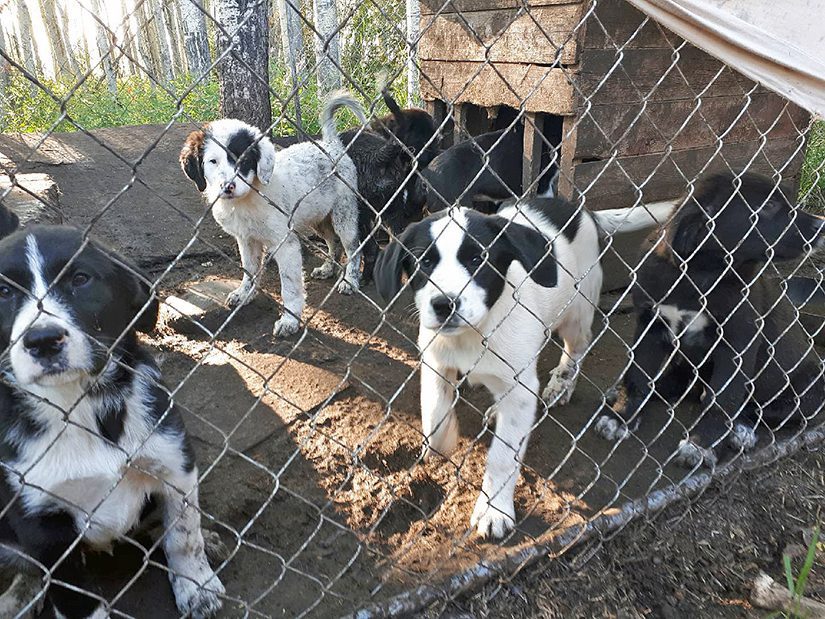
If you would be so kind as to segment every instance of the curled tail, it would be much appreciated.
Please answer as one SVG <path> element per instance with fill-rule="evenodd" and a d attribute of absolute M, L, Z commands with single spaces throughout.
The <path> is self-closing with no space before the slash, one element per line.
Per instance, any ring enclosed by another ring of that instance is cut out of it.
<path fill-rule="evenodd" d="M 337 110 L 343 108 L 347 108 L 351 110 L 362 125 L 366 124 L 367 120 L 362 105 L 348 92 L 343 90 L 334 92 L 330 96 L 321 112 L 320 116 L 322 139 L 326 142 L 336 143 L 340 146 L 343 146 L 338 135 L 334 119 L 334 115 Z"/>
<path fill-rule="evenodd" d="M 402 110 L 392 95 L 389 90 L 388 75 L 387 71 L 385 69 L 379 72 L 376 82 L 378 88 L 387 107 L 397 122 L 403 123 L 405 118 Z"/>
<path fill-rule="evenodd" d="M 676 205 L 680 203 L 680 198 L 665 201 L 646 204 L 641 204 L 631 208 L 606 209 L 591 212 L 599 228 L 600 236 L 607 236 L 619 233 L 624 233 L 637 231 L 663 224 L 668 220 Z"/>

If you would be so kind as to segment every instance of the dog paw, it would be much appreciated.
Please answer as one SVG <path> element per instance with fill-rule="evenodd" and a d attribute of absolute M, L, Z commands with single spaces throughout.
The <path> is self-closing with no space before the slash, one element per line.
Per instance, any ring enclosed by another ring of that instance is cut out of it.
<path fill-rule="evenodd" d="M 257 291 L 251 288 L 243 286 L 241 286 L 229 293 L 226 299 L 226 303 L 230 308 L 241 307 L 251 302 L 257 294 Z"/>
<path fill-rule="evenodd" d="M 629 433 L 628 426 L 616 418 L 608 415 L 602 415 L 596 422 L 594 429 L 597 435 L 606 440 L 611 441 L 618 441 L 625 438 Z"/>
<path fill-rule="evenodd" d="M 499 539 L 515 527 L 515 512 L 512 500 L 507 504 L 495 500 L 491 503 L 483 492 L 478 498 L 471 519 L 471 526 L 475 527 L 479 536 L 486 539 Z"/>
<path fill-rule="evenodd" d="M 334 276 L 335 272 L 335 263 L 329 261 L 325 261 L 321 266 L 316 268 L 312 270 L 311 274 L 311 278 L 321 280 L 328 279 Z"/>
<path fill-rule="evenodd" d="M 736 423 L 728 439 L 729 444 L 732 449 L 745 452 L 754 448 L 759 440 L 755 429 L 744 424 Z"/>
<path fill-rule="evenodd" d="M 688 438 L 681 440 L 675 457 L 673 461 L 677 464 L 685 467 L 692 468 L 702 465 L 709 467 L 714 467 L 717 462 L 717 457 L 713 450 L 699 446 Z"/>
<path fill-rule="evenodd" d="M 345 279 L 337 285 L 337 293 L 344 295 L 351 295 L 359 289 L 359 285 Z"/>
<path fill-rule="evenodd" d="M 223 585 L 211 569 L 205 569 L 200 571 L 197 578 L 190 578 L 170 573 L 170 578 L 177 607 L 181 614 L 197 619 L 207 619 L 214 616 L 223 606 L 220 597 L 226 593 Z"/>
<path fill-rule="evenodd" d="M 219 534 L 215 531 L 203 528 L 202 533 L 204 541 L 204 547 L 207 557 L 212 564 L 223 562 L 228 558 L 230 553 L 228 548 L 221 539 Z"/>
<path fill-rule="evenodd" d="M 569 403 L 575 389 L 576 381 L 572 375 L 572 371 L 566 369 L 562 370 L 556 368 L 551 373 L 550 379 L 542 393 L 542 400 L 549 406 L 563 406 Z"/>
<path fill-rule="evenodd" d="M 298 320 L 291 316 L 284 315 L 278 320 L 276 322 L 273 329 L 273 335 L 277 338 L 284 338 L 293 335 L 299 331 L 300 327 Z"/>

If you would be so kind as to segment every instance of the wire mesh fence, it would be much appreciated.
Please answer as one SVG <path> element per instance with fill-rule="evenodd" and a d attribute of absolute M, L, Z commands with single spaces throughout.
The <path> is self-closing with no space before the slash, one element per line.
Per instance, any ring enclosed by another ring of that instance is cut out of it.
<path fill-rule="evenodd" d="M 821 127 L 807 112 L 725 66 L 618 0 L 540 1 L 285 2 L 12 0 L 1 3 L 0 154 L 3 241 L 0 245 L 0 319 L 2 323 L 2 549 L 9 566 L 0 608 L 11 617 L 53 608 L 64 616 L 377 616 L 410 614 L 494 578 L 509 579 L 537 558 L 562 555 L 585 540 L 608 540 L 635 517 L 651 517 L 676 499 L 692 500 L 710 484 L 823 440 L 822 281 Z"/>

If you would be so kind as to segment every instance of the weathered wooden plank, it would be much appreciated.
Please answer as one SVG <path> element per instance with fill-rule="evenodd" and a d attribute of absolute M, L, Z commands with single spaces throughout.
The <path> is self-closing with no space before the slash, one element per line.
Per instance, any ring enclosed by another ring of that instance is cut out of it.
<path fill-rule="evenodd" d="M 693 46 L 687 46 L 680 51 L 677 60 L 672 49 L 646 49 L 626 50 L 620 53 L 615 50 L 581 50 L 579 54 L 580 62 L 577 84 L 584 99 L 589 99 L 592 105 L 641 102 L 646 98 L 651 101 L 691 99 L 708 88 L 703 96 L 743 95 L 754 87 L 755 83 Z M 757 88 L 755 92 L 767 92 L 765 88 Z"/>
<path fill-rule="evenodd" d="M 576 163 L 574 157 L 578 137 L 578 119 L 574 116 L 566 116 L 563 120 L 560 148 L 559 175 L 557 190 L 560 196 L 570 196 L 574 195 L 573 186 L 575 167 Z"/>
<path fill-rule="evenodd" d="M 529 7 L 531 11 L 538 7 L 571 3 L 571 0 L 421 0 L 420 9 L 422 15 L 429 15 L 437 13 L 467 13 L 503 9 L 516 9 Z"/>
<path fill-rule="evenodd" d="M 635 204 L 638 193 L 636 187 L 644 184 L 642 191 L 644 201 L 655 201 L 676 197 L 684 191 L 687 180 L 716 171 L 732 170 L 737 173 L 746 170 L 772 175 L 775 170 L 782 170 L 784 179 L 797 179 L 804 154 L 802 138 L 769 140 L 765 145 L 760 142 L 725 143 L 720 152 L 714 147 L 673 152 L 669 155 L 655 154 L 621 158 L 611 161 L 579 163 L 575 166 L 573 199 L 577 200 L 584 191 L 588 208 L 599 209 Z"/>
<path fill-rule="evenodd" d="M 590 108 L 580 119 L 575 157 L 580 159 L 593 158 L 609 158 L 613 153 L 623 156 L 662 152 L 669 148 L 680 150 L 713 145 L 720 135 L 727 142 L 739 142 L 755 140 L 768 131 L 771 139 L 796 137 L 805 130 L 810 116 L 807 112 L 774 93 L 761 93 L 751 97 L 731 96 L 651 103 L 643 109 L 642 103 L 601 105 Z"/>
<path fill-rule="evenodd" d="M 581 47 L 591 49 L 616 49 L 620 47 L 627 49 L 662 48 L 671 48 L 680 44 L 682 39 L 643 14 L 624 0 L 599 0 L 594 12 L 588 17 Z"/>
<path fill-rule="evenodd" d="M 539 113 L 528 112 L 525 116 L 523 144 L 523 156 L 522 179 L 523 195 L 528 196 L 536 195 L 537 189 L 537 183 L 533 184 L 538 178 L 541 167 L 542 140 L 538 133 L 543 126 L 543 116 Z"/>
<path fill-rule="evenodd" d="M 582 4 L 567 4 L 530 9 L 530 14 L 516 9 L 495 10 L 462 14 L 451 13 L 434 16 L 421 16 L 421 31 L 423 35 L 418 47 L 419 59 L 481 61 L 486 59 L 514 63 L 528 63 L 549 65 L 559 61 L 563 64 L 575 64 L 577 50 L 575 30 L 582 19 Z"/>
<path fill-rule="evenodd" d="M 563 70 L 533 65 L 524 65 L 500 63 L 485 64 L 476 62 L 449 62 L 422 60 L 421 65 L 421 95 L 426 100 L 439 99 L 455 103 L 471 103 L 484 107 L 503 105 L 519 108 L 523 101 L 526 111 L 545 112 L 561 115 L 572 115 L 576 109 L 574 91 Z"/>

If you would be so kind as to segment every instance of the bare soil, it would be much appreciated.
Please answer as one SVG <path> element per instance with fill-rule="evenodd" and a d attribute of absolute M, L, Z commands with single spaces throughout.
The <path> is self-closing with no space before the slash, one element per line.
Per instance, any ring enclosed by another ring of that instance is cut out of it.
<path fill-rule="evenodd" d="M 308 281 L 307 331 L 299 338 L 279 342 L 269 335 L 279 312 L 277 278 L 273 267 L 262 295 L 235 314 L 216 308 L 201 320 L 211 335 L 165 308 L 163 324 L 145 342 L 154 349 L 194 440 L 202 479 L 200 498 L 206 524 L 219 532 L 232 552 L 220 571 L 230 598 L 223 616 L 339 616 L 421 583 L 436 582 L 481 560 L 494 560 L 542 536 L 617 508 L 628 500 L 686 478 L 691 473 L 666 463 L 692 414 L 688 407 L 674 418 L 661 411 L 661 433 L 623 442 L 617 450 L 589 430 L 601 405 L 603 391 L 615 383 L 626 362 L 633 320 L 620 296 L 605 296 L 603 308 L 618 307 L 609 319 L 601 312 L 594 325 L 596 339 L 573 400 L 567 407 L 542 412 L 530 441 L 523 475 L 516 492 L 517 530 L 501 544 L 480 541 L 468 527 L 481 479 L 490 435 L 483 422 L 490 400 L 483 391 L 466 388 L 458 408 L 462 439 L 451 461 L 422 463 L 413 318 L 402 310 L 383 315 L 370 285 L 353 298 L 332 293 L 330 282 Z M 653 525 L 633 525 L 600 548 L 589 547 L 488 588 L 478 596 L 436 608 L 433 613 L 503 616 L 603 616 L 698 616 L 725 606 L 704 601 L 740 595 L 752 564 L 778 567 L 777 552 L 794 536 L 793 527 L 811 526 L 825 490 L 821 454 L 784 462 L 776 469 L 748 474 L 743 481 L 707 493 L 719 496 L 659 516 Z M 195 189 L 178 169 L 177 154 L 189 126 L 168 129 L 154 126 L 101 130 L 91 134 L 55 134 L 33 154 L 26 152 L 30 136 L 0 136 L 0 150 L 16 163 L 19 173 L 49 173 L 60 189 L 60 211 L 66 222 L 85 227 L 141 264 L 158 282 L 162 296 L 185 294 L 195 282 L 231 283 L 240 273 L 234 242 L 217 228 Z M 138 618 L 176 615 L 160 557 L 127 543 L 112 557 L 97 557 L 89 564 L 99 575 L 100 593 L 115 601 L 116 609 Z M 540 371 L 545 374 L 558 362 L 559 346 L 551 344 L 542 356 Z M 308 251 L 306 271 L 320 262 Z"/>

